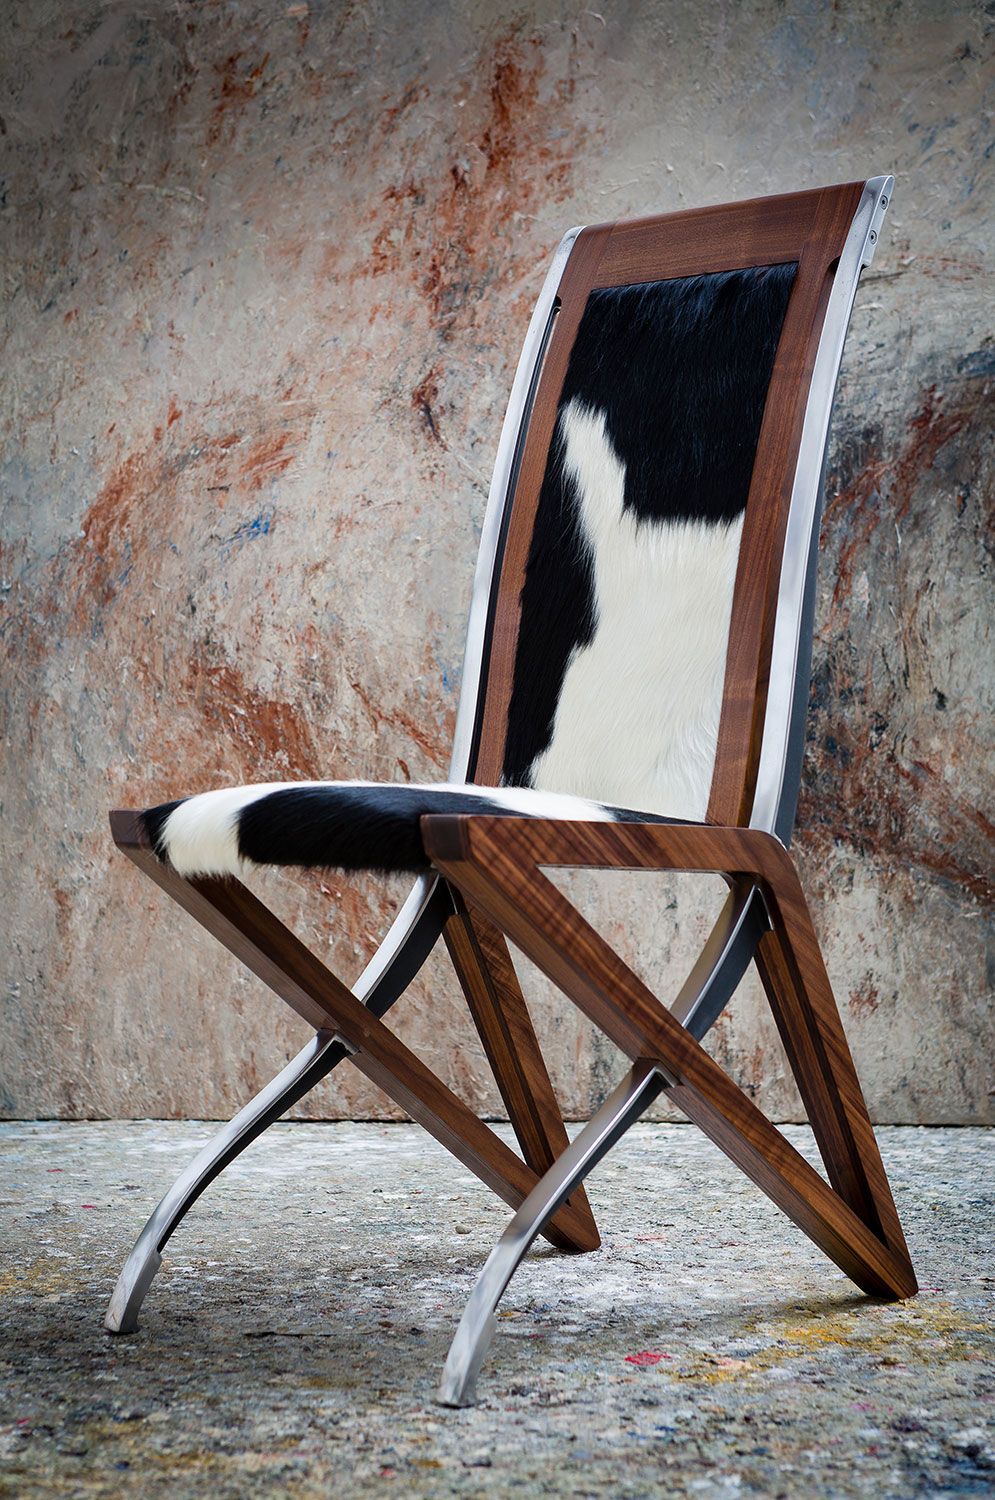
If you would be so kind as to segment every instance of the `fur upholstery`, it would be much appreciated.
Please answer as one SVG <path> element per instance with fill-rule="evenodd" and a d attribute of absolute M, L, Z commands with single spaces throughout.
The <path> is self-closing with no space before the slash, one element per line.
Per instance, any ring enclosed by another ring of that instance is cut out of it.
<path fill-rule="evenodd" d="M 212 791 L 148 810 L 141 816 L 154 850 L 182 875 L 242 875 L 255 864 L 269 863 L 354 870 L 417 871 L 428 868 L 418 822 L 424 814 L 513 814 L 585 821 L 627 821 L 639 815 L 576 798 L 522 789 L 480 788 L 448 784 L 430 786 L 357 782 L 301 782 L 260 784 Z"/>
<path fill-rule="evenodd" d="M 709 794 L 721 704 L 728 631 L 742 523 L 771 370 L 796 268 L 791 264 L 592 292 L 580 324 L 565 379 L 527 565 L 503 772 L 503 782 L 596 797 L 674 817 L 703 818 Z"/>
<path fill-rule="evenodd" d="M 743 519 L 709 525 L 699 520 L 680 520 L 661 525 L 642 522 L 624 506 L 625 471 L 606 436 L 604 415 L 573 400 L 561 415 L 565 474 L 574 486 L 582 529 L 590 551 L 598 628 L 568 660 L 556 707 L 550 742 L 529 767 L 528 783 L 537 787 L 555 787 L 697 819 L 704 817 L 715 753 L 732 595 Z"/>
<path fill-rule="evenodd" d="M 154 850 L 182 875 L 237 875 L 261 863 L 394 871 L 427 869 L 419 819 L 429 813 L 515 814 L 579 820 L 700 819 L 705 813 L 714 758 L 732 597 L 745 507 L 766 394 L 795 267 L 786 265 L 592 292 L 569 361 L 528 560 L 501 788 L 325 782 L 247 786 L 211 792 L 151 809 L 142 816 Z"/>

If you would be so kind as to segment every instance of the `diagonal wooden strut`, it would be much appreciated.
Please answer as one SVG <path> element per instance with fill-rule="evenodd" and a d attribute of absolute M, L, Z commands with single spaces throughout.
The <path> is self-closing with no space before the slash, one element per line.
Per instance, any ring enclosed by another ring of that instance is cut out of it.
<path fill-rule="evenodd" d="M 909 1258 L 906 1244 L 824 965 L 812 932 L 812 971 L 806 984 L 796 960 L 797 928 L 793 939 L 777 928 L 759 940 L 755 961 L 831 1185 L 860 1218 L 900 1257 Z M 821 995 L 821 1005 L 812 1002 Z"/>
<path fill-rule="evenodd" d="M 500 927 L 631 1059 L 651 1056 L 671 1079 L 669 1095 L 864 1291 L 887 1297 L 908 1297 L 918 1289 L 884 1170 L 800 888 L 788 854 L 775 838 L 749 830 L 680 825 L 556 824 L 537 819 L 429 817 L 421 825 L 432 862 Z M 676 1020 L 538 868 L 542 865 L 701 870 L 756 877 L 771 911 L 774 931 L 761 961 L 774 989 L 775 1012 L 832 1176 L 830 1187 Z"/>
<path fill-rule="evenodd" d="M 136 813 L 125 811 L 110 814 L 113 839 L 128 857 L 309 1023 L 319 1029 L 334 1029 L 352 1052 L 351 1062 L 513 1208 L 517 1208 L 539 1180 L 535 1171 L 521 1160 L 412 1052 L 247 889 L 236 880 L 186 879 L 158 860 L 149 847 Z M 547 1238 L 561 1249 L 579 1250 L 595 1249 L 599 1240 L 590 1215 L 567 1203 L 547 1228 Z"/>
<path fill-rule="evenodd" d="M 444 928 L 444 938 L 472 1017 L 527 1164 L 541 1177 L 569 1145 L 569 1138 L 504 935 L 479 909 L 468 908 L 457 891 L 452 892 L 455 908 Z M 568 1200 L 579 1214 L 587 1218 L 595 1246 L 601 1242 L 583 1185 L 578 1187 Z"/>

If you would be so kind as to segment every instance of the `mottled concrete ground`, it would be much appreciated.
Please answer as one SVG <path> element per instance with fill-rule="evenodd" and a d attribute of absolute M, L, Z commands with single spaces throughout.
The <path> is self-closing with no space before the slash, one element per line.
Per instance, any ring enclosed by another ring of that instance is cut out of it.
<path fill-rule="evenodd" d="M 995 1131 L 887 1128 L 881 1140 L 924 1290 L 905 1306 L 869 1302 L 691 1127 L 643 1125 L 592 1178 L 592 1197 L 606 1240 L 600 1253 L 573 1259 L 540 1249 L 510 1288 L 476 1408 L 452 1413 L 433 1404 L 434 1387 L 460 1307 L 507 1212 L 418 1130 L 405 1125 L 295 1124 L 275 1128 L 208 1193 L 173 1241 L 136 1336 L 112 1340 L 100 1325 L 117 1269 L 146 1212 L 209 1129 L 198 1124 L 15 1124 L 0 1127 L 3 1336 L 0 1494 L 15 1496 L 539 1496 L 939 1496 L 995 1494 L 995 1343 L 992 1325 Z M 808 1132 L 791 1127 L 789 1135 L 807 1150 Z"/>

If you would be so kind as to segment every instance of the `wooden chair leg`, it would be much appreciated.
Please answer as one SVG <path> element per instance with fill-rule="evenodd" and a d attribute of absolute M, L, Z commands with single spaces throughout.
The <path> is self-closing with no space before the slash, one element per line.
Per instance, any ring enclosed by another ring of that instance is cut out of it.
<path fill-rule="evenodd" d="M 551 1081 L 503 933 L 478 909 L 467 907 L 457 892 L 453 892 L 456 908 L 444 927 L 444 939 L 526 1163 L 541 1177 L 570 1144 Z M 577 1213 L 586 1218 L 596 1245 L 601 1242 L 584 1188 L 580 1185 L 568 1200 Z"/>
<path fill-rule="evenodd" d="M 813 996 L 805 987 L 790 947 L 778 933 L 767 933 L 757 947 L 756 965 L 815 1140 L 831 1184 L 853 1210 L 897 1255 L 909 1256 L 878 1146 L 827 976 Z"/>
<path fill-rule="evenodd" d="M 796 873 L 766 894 L 773 928 L 759 939 L 755 961 L 831 1185 L 839 1197 L 890 1252 L 889 1296 L 913 1296 L 918 1287 L 901 1224 L 808 907 Z"/>
<path fill-rule="evenodd" d="M 321 1030 L 333 1030 L 348 1049 L 352 1063 L 512 1207 L 517 1209 L 538 1181 L 538 1176 L 360 1001 L 284 924 L 245 887 L 233 879 L 185 879 L 160 862 L 142 840 L 136 824 L 126 824 L 126 815 L 116 815 L 115 840 L 126 855 L 311 1025 Z M 597 1248 L 589 1219 L 567 1203 L 543 1232 L 556 1247 L 569 1250 Z"/>
<path fill-rule="evenodd" d="M 436 866 L 494 921 L 632 1060 L 645 1056 L 656 1061 L 670 1082 L 669 1095 L 734 1162 L 866 1292 L 885 1297 L 908 1297 L 917 1290 L 908 1254 L 888 1245 L 806 1161 L 691 1036 L 539 869 L 518 850 L 488 843 L 483 837 L 474 850 L 448 856 L 440 848 L 433 851 Z"/>

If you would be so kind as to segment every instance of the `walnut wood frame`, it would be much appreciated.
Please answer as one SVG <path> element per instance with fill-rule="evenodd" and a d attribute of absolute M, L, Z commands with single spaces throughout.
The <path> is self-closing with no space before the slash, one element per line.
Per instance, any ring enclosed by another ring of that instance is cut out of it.
<path fill-rule="evenodd" d="M 433 872 L 413 891 L 371 971 L 350 991 L 238 881 L 184 878 L 154 857 L 135 812 L 111 813 L 113 839 L 128 857 L 314 1027 L 316 1039 L 194 1162 L 149 1221 L 120 1277 L 107 1317 L 108 1329 L 130 1331 L 170 1233 L 205 1186 L 246 1144 L 346 1057 L 514 1208 L 525 1224 L 499 1286 L 481 1286 L 491 1307 L 536 1231 L 563 1249 L 588 1250 L 600 1242 L 581 1179 L 660 1087 L 866 1292 L 902 1298 L 916 1291 L 914 1274 L 809 913 L 785 842 L 795 807 L 786 759 L 800 756 L 798 718 L 806 684 L 797 639 L 806 622 L 780 619 L 790 568 L 803 568 L 810 607 L 818 517 L 815 480 L 808 474 L 808 512 L 798 505 L 799 475 L 815 446 L 821 459 L 832 391 L 856 281 L 888 199 L 876 181 L 573 232 L 564 243 L 533 320 L 502 439 L 475 588 L 451 779 L 492 784 L 500 779 L 525 563 L 567 360 L 591 288 L 793 261 L 798 267 L 776 355 L 751 482 L 735 588 L 717 753 L 706 824 L 571 824 L 513 817 L 427 817 L 421 825 Z M 542 873 L 543 866 L 720 872 L 733 890 L 730 906 L 671 1010 L 666 1009 Z M 444 939 L 524 1156 L 521 1160 L 389 1030 L 382 1020 L 440 935 Z M 508 950 L 509 937 L 636 1063 L 631 1091 L 571 1147 Z M 709 1057 L 699 1042 L 754 958 L 827 1169 L 828 1185 Z M 485 1320 L 467 1309 L 465 1352 L 447 1367 L 446 1400 L 467 1400 L 486 1341 Z M 769 738 L 777 716 L 794 724 L 794 747 Z M 765 756 L 775 761 L 774 792 L 763 786 Z M 835 353 L 825 343 L 835 295 Z"/>
<path fill-rule="evenodd" d="M 450 1348 L 438 1397 L 447 1406 L 471 1404 L 479 1370 L 493 1333 L 496 1306 L 531 1242 L 551 1215 L 662 1089 L 865 1293 L 886 1299 L 907 1298 L 917 1291 L 916 1278 L 806 902 L 790 855 L 776 836 L 749 828 L 676 824 L 596 824 L 496 817 L 430 817 L 422 820 L 423 834 L 434 864 L 469 899 L 477 903 L 554 983 L 632 1060 L 633 1070 L 536 1188 L 512 1221 L 481 1273 Z M 754 956 L 829 1179 L 828 1184 L 724 1072 L 675 1014 L 664 1006 L 548 878 L 543 867 L 717 873 L 733 884 L 749 880 L 762 896 L 770 927 L 757 940 Z"/>
<path fill-rule="evenodd" d="M 669 1096 L 864 1290 L 884 1297 L 908 1297 L 917 1290 L 914 1273 L 803 892 L 790 855 L 774 836 L 752 829 L 681 824 L 594 824 L 497 817 L 423 818 L 425 842 L 436 867 L 495 922 L 621 1050 L 633 1059 L 650 1059 L 668 1077 Z M 540 870 L 544 867 L 706 872 L 757 882 L 772 925 L 759 944 L 759 969 L 831 1183 L 829 1187 Z"/>

